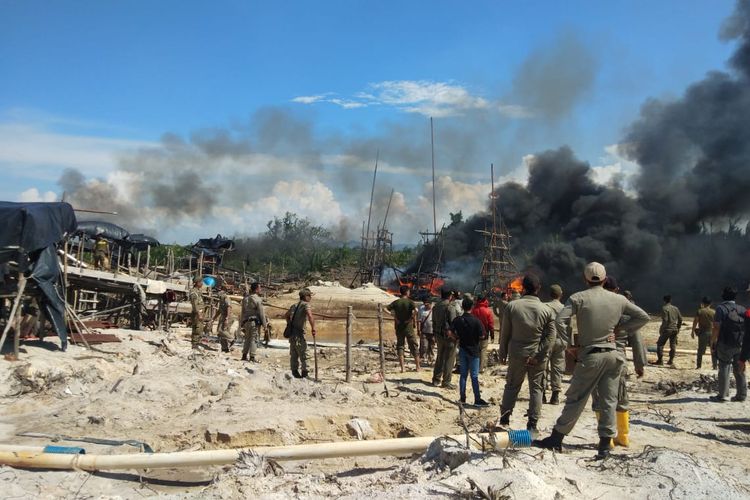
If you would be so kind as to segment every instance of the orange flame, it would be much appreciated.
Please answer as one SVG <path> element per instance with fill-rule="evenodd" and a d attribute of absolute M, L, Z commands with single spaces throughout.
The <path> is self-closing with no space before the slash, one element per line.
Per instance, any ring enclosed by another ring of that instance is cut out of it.
<path fill-rule="evenodd" d="M 518 292 L 519 294 L 523 292 L 523 285 L 522 287 L 523 278 L 521 277 L 517 277 L 510 282 L 507 287 L 508 292 L 512 293 L 514 292 Z"/>

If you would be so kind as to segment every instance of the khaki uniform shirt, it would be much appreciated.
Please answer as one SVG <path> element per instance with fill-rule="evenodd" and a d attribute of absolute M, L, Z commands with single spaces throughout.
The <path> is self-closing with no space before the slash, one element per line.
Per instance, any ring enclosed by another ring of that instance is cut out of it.
<path fill-rule="evenodd" d="M 500 358 L 515 357 L 536 357 L 539 362 L 543 362 L 548 355 L 555 339 L 555 318 L 552 308 L 541 302 L 538 297 L 531 295 L 526 295 L 509 303 L 504 313 L 500 345 Z"/>
<path fill-rule="evenodd" d="M 443 300 L 435 305 L 432 310 L 433 333 L 438 336 L 443 336 L 446 334 L 445 330 L 447 326 L 452 325 L 453 320 L 458 316 L 455 309 L 451 306 L 451 302 L 448 300 Z"/>
<path fill-rule="evenodd" d="M 225 291 L 221 291 L 218 296 L 218 312 L 220 316 L 227 317 L 231 309 L 231 300 L 229 296 Z"/>
<path fill-rule="evenodd" d="M 243 324 L 251 318 L 256 318 L 262 326 L 267 326 L 267 318 L 266 318 L 262 299 L 258 294 L 254 293 L 243 298 L 241 324 Z"/>
<path fill-rule="evenodd" d="M 564 306 L 559 300 L 553 299 L 545 304 L 552 309 L 553 313 L 553 319 L 555 319 Z M 570 332 L 564 331 L 566 330 L 561 331 L 557 329 L 557 325 L 555 322 L 556 336 L 556 343 L 566 343 Z"/>
<path fill-rule="evenodd" d="M 698 328 L 700 332 L 711 332 L 713 324 L 715 315 L 715 310 L 710 307 L 702 307 L 697 310 L 696 316 L 698 319 Z"/>
<path fill-rule="evenodd" d="M 312 311 L 309 303 L 304 301 L 300 300 L 297 305 L 292 305 L 288 313 L 289 320 L 292 322 L 292 330 L 295 335 L 306 335 L 307 313 L 308 311 Z"/>
<path fill-rule="evenodd" d="M 188 296 L 191 303 L 193 316 L 197 317 L 202 319 L 204 311 L 204 303 L 201 291 L 197 288 L 193 287 L 190 291 Z"/>
<path fill-rule="evenodd" d="M 682 324 L 682 315 L 677 307 L 670 303 L 663 306 L 662 311 L 662 323 L 660 327 L 660 334 L 667 331 L 672 332 L 678 331 Z"/>
<path fill-rule="evenodd" d="M 558 315 L 556 320 L 558 332 L 563 327 L 567 332 L 573 315 L 577 317 L 578 345 L 586 349 L 599 347 L 615 349 L 617 344 L 609 339 L 618 325 L 626 331 L 636 331 L 648 323 L 650 318 L 646 312 L 621 295 L 605 290 L 600 286 L 593 286 L 588 289 L 570 296 L 563 309 Z M 620 323 L 621 318 L 626 315 L 628 319 Z M 572 335 L 568 339 L 568 345 L 572 344 Z"/>

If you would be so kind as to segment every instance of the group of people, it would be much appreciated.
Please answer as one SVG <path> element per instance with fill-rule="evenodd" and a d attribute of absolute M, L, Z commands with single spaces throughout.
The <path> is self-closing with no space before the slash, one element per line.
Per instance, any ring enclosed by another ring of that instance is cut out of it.
<path fill-rule="evenodd" d="M 629 446 L 629 402 L 625 381 L 627 373 L 625 347 L 632 347 L 635 374 L 642 378 L 648 357 L 639 331 L 650 319 L 647 313 L 635 304 L 629 291 L 620 292 L 617 282 L 600 263 L 592 262 L 585 267 L 583 275 L 588 289 L 574 294 L 563 304 L 563 289 L 558 285 L 549 286 L 550 301 L 545 303 L 538 299 L 542 286 L 538 277 L 530 273 L 523 277 L 521 294 L 513 300 L 503 299 L 494 307 L 502 325 L 498 333 L 500 362 L 508 365 L 498 425 L 508 428 L 523 381 L 528 380 L 530 394 L 526 426 L 535 434 L 543 403 L 559 404 L 566 363 L 572 375 L 563 408 L 550 436 L 534 442 L 542 448 L 560 449 L 565 436 L 572 431 L 591 396 L 598 423 L 598 458 L 606 457 L 614 445 Z M 488 405 L 481 397 L 478 376 L 486 363 L 487 345 L 495 337 L 494 318 L 485 297 L 465 297 L 459 302 L 455 295 L 446 289 L 434 306 L 427 300 L 418 309 L 410 302 L 408 287 L 401 287 L 401 297 L 387 308 L 394 313 L 399 361 L 403 371 L 405 347 L 407 343 L 419 370 L 421 357 L 430 356 L 432 344 L 436 344 L 432 382 L 436 386 L 454 390 L 451 380 L 458 353 L 459 399 L 465 404 L 467 378 L 471 379 L 476 406 Z M 723 300 L 714 313 L 709 299 L 704 297 L 693 324 L 692 335 L 700 339 L 696 362 L 699 369 L 706 347 L 712 347 L 712 359 L 719 369 L 719 392 L 711 401 L 728 401 L 730 371 L 736 377 L 737 393 L 731 401 L 744 401 L 748 390 L 743 368 L 750 357 L 750 340 L 746 340 L 750 313 L 734 301 L 737 291 L 727 286 L 722 293 Z M 667 294 L 664 298 L 656 364 L 661 364 L 665 345 L 670 344 L 669 365 L 675 356 L 677 335 L 682 325 L 682 315 Z M 552 396 L 547 401 L 545 389 L 548 382 Z M 570 325 L 575 316 L 576 334 Z"/>

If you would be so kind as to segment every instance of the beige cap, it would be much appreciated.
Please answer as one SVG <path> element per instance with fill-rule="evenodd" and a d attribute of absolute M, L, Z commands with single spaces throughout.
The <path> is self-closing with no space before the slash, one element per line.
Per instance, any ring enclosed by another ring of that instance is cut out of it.
<path fill-rule="evenodd" d="M 597 262 L 590 262 L 585 266 L 584 271 L 584 276 L 586 280 L 591 283 L 600 283 L 604 281 L 606 277 L 606 271 L 605 266 Z"/>

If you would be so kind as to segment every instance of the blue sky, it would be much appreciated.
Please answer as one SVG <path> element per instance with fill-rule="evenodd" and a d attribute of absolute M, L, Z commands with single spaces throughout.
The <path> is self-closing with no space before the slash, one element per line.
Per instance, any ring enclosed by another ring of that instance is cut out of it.
<path fill-rule="evenodd" d="M 217 231 L 241 234 L 259 231 L 274 212 L 290 208 L 325 225 L 358 228 L 366 203 L 375 148 L 381 148 L 383 193 L 396 188 L 404 217 L 396 220 L 403 239 L 432 221 L 421 221 L 429 166 L 429 115 L 436 115 L 437 162 L 443 182 L 441 215 L 463 208 L 465 212 L 480 209 L 489 162 L 496 163 L 499 177 L 523 178 L 523 156 L 566 143 L 605 174 L 628 166 L 612 149 L 647 97 L 669 99 L 710 70 L 721 69 L 732 47 L 718 40 L 718 28 L 734 7 L 731 0 L 646 1 L 408 2 L 314 2 L 68 1 L 0 1 L 0 168 L 7 173 L 0 189 L 2 200 L 49 199 L 63 190 L 57 181 L 65 168 L 77 168 L 87 181 L 115 185 L 120 201 L 150 204 L 155 208 L 139 221 L 165 239 L 188 241 Z M 203 173 L 218 199 L 208 208 L 178 212 L 138 190 L 159 168 Z M 241 155 L 196 153 L 191 137 L 198 131 L 216 138 L 217 130 L 228 131 L 236 143 L 253 145 Z M 568 69 L 571 89 L 557 111 L 540 112 L 534 106 L 559 90 L 548 67 Z M 166 164 L 153 161 L 167 132 L 185 140 L 179 154 L 170 148 Z M 525 68 L 545 84 L 529 96 L 520 76 Z M 465 147 L 457 137 L 463 131 L 472 138 Z M 361 178 L 365 188 L 356 187 L 345 177 Z M 135 153 L 140 147 L 157 151 L 146 156 Z M 545 66 L 545 54 L 554 54 L 556 59 Z M 268 120 L 269 109 L 283 116 Z M 409 144 L 395 147 L 395 138 Z M 120 222 L 137 225 L 133 217 Z"/>

